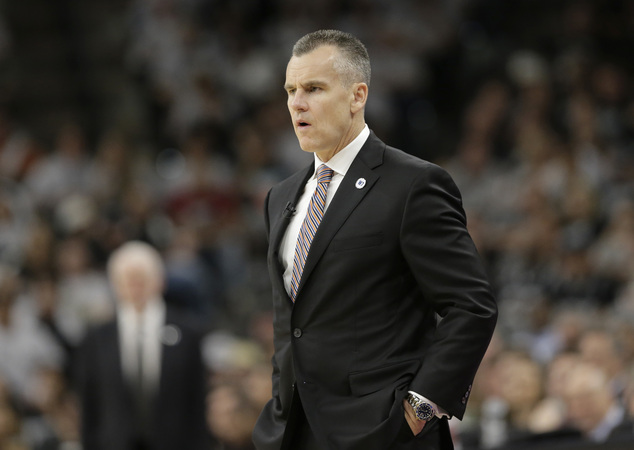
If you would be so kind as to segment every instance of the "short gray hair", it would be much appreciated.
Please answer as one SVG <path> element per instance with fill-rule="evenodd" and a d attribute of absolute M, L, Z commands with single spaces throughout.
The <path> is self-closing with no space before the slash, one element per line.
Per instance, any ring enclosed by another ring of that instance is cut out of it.
<path fill-rule="evenodd" d="M 107 267 L 108 276 L 113 279 L 119 270 L 126 269 L 133 265 L 140 265 L 146 269 L 153 275 L 162 279 L 165 274 L 165 269 L 161 255 L 154 247 L 147 243 L 140 241 L 128 241 L 114 251 L 110 256 Z"/>
<path fill-rule="evenodd" d="M 370 86 L 371 71 L 369 54 L 363 43 L 356 37 L 352 34 L 337 30 L 319 30 L 305 35 L 294 44 L 292 55 L 298 57 L 308 53 L 322 46 L 335 46 L 339 51 L 340 57 L 336 59 L 334 65 L 335 69 L 341 75 L 343 84 L 348 85 L 354 82 L 363 82 Z"/>

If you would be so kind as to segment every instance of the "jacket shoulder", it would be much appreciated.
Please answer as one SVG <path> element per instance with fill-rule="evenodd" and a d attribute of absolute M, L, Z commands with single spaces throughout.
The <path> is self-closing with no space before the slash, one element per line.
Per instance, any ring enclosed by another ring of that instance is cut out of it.
<path fill-rule="evenodd" d="M 454 186 L 454 182 L 451 176 L 446 169 L 436 164 L 413 155 L 409 154 L 402 150 L 390 146 L 386 146 L 384 156 L 383 164 L 387 172 L 396 173 L 402 181 L 409 181 L 420 180 L 426 182 L 437 182 L 444 185 L 447 184 Z"/>

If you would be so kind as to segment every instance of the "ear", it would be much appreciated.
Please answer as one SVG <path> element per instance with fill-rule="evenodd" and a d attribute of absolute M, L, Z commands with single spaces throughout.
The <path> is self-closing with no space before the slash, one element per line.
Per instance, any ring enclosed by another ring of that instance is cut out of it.
<path fill-rule="evenodd" d="M 352 92 L 353 96 L 351 104 L 351 112 L 354 114 L 364 109 L 367 100 L 368 94 L 368 88 L 367 84 L 363 82 L 354 83 L 352 87 Z"/>

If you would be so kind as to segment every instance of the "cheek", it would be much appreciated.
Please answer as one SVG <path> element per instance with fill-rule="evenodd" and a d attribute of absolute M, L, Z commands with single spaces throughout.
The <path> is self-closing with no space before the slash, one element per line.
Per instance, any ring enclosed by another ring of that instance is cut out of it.
<path fill-rule="evenodd" d="M 329 116 L 330 122 L 336 127 L 340 129 L 348 129 L 350 125 L 352 119 L 350 111 L 345 106 L 339 102 L 331 108 L 331 113 Z"/>

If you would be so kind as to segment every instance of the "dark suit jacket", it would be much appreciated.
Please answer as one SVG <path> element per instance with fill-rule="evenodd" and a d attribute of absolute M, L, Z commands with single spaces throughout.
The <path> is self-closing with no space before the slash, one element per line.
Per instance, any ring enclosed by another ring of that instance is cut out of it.
<path fill-rule="evenodd" d="M 345 176 L 316 233 L 308 256 L 294 305 L 283 286 L 279 247 L 289 221 L 283 212 L 288 202 L 295 204 L 313 170 L 313 164 L 272 188 L 266 200 L 265 217 L 269 233 L 268 263 L 273 289 L 275 352 L 273 359 L 273 396 L 261 414 L 253 434 L 256 447 L 261 450 L 281 449 L 285 434 L 291 432 L 297 395 L 322 449 L 357 449 L 420 448 L 421 439 L 396 445 L 397 436 L 406 426 L 401 402 L 409 389 L 424 395 L 458 418 L 462 418 L 473 379 L 496 324 L 497 310 L 482 265 L 469 234 L 459 192 L 449 175 L 437 166 L 385 145 L 372 133 Z M 367 182 L 361 189 L 354 186 L 361 177 Z"/>
<path fill-rule="evenodd" d="M 187 318 L 167 309 L 166 323 L 180 329 L 180 340 L 174 345 L 163 344 L 161 365 L 160 384 L 152 410 L 151 427 L 151 450 L 201 450 L 210 448 L 205 418 L 206 379 L 200 348 L 201 335 Z M 133 428 L 133 394 L 122 373 L 117 322 L 113 321 L 89 332 L 81 346 L 78 359 L 77 374 L 81 401 L 82 441 L 84 450 L 128 450 L 135 432 Z"/>

